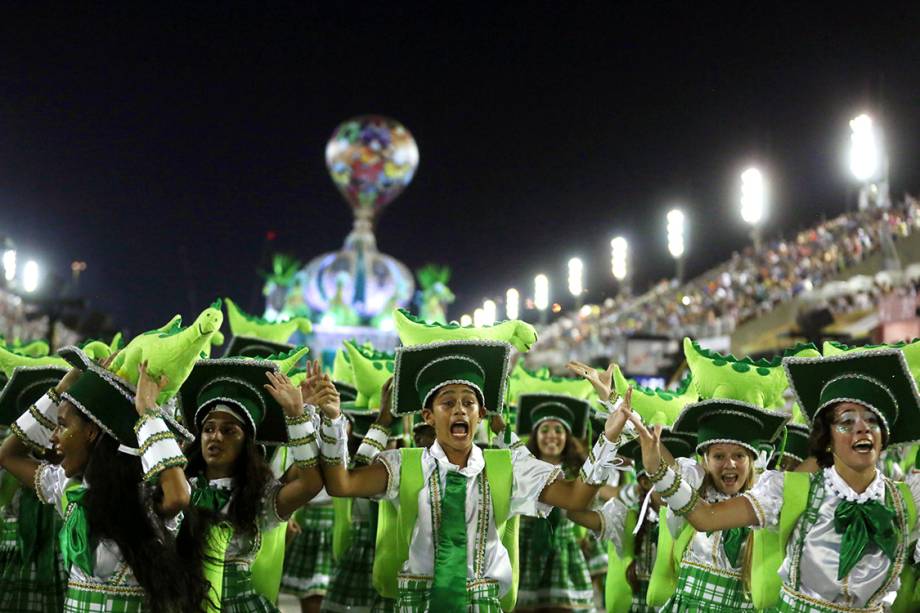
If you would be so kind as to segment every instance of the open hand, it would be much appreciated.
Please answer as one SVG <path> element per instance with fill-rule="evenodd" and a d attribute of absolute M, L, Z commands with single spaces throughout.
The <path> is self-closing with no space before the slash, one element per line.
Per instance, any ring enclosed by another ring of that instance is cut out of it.
<path fill-rule="evenodd" d="M 157 405 L 157 398 L 168 384 L 168 376 L 162 375 L 156 379 L 148 372 L 148 362 L 145 360 L 138 365 L 138 370 L 139 374 L 135 397 L 135 407 L 139 415 L 143 415 L 147 410 L 156 409 Z"/>
<path fill-rule="evenodd" d="M 630 388 L 619 405 L 616 410 L 609 413 L 605 423 L 604 432 L 607 439 L 612 442 L 616 442 L 619 438 L 626 423 L 633 415 L 631 407 L 632 388 Z"/>
<path fill-rule="evenodd" d="M 583 363 L 576 361 L 571 361 L 566 364 L 566 368 L 578 376 L 582 377 L 590 382 L 601 400 L 606 401 L 610 399 L 612 388 L 612 375 L 615 364 L 610 364 L 605 371 L 599 371 Z"/>
<path fill-rule="evenodd" d="M 662 455 L 661 450 L 661 441 L 662 425 L 656 425 L 650 429 L 639 419 L 638 415 L 634 415 L 632 421 L 639 436 L 639 440 L 641 448 L 643 464 L 650 474 L 655 472 L 658 468 L 660 464 Z"/>
<path fill-rule="evenodd" d="M 327 375 L 322 375 L 319 379 L 310 396 L 304 399 L 306 402 L 320 408 L 325 416 L 330 419 L 336 419 L 340 414 L 340 396 L 334 385 Z"/>
<path fill-rule="evenodd" d="M 379 425 L 386 427 L 390 427 L 394 420 L 391 410 L 392 400 L 392 387 L 394 379 L 390 376 L 384 384 L 381 390 L 381 401 L 380 412 L 376 420 Z"/>
<path fill-rule="evenodd" d="M 286 416 L 291 417 L 299 417 L 303 412 L 303 399 L 300 388 L 293 385 L 288 377 L 281 372 L 267 371 L 266 376 L 270 383 L 263 385 L 268 392 L 281 406 Z"/>

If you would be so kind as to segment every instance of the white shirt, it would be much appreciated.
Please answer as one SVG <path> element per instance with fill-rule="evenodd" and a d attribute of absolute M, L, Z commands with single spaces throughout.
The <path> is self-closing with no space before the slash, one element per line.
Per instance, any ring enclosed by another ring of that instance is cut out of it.
<path fill-rule="evenodd" d="M 461 468 L 451 463 L 437 441 L 429 449 L 423 450 L 421 462 L 425 485 L 419 495 L 417 520 L 412 532 L 408 559 L 402 569 L 403 574 L 417 577 L 432 578 L 434 574 L 435 532 L 432 510 L 431 479 L 437 477 L 440 491 L 444 491 L 447 471 L 459 472 L 467 478 L 465 510 L 467 529 L 467 580 L 490 579 L 498 582 L 502 595 L 511 587 L 512 573 L 509 555 L 498 537 L 490 495 L 486 495 L 482 482 L 485 465 L 482 450 L 473 445 L 466 467 Z M 524 445 L 512 449 L 513 482 L 510 509 L 511 516 L 521 514 L 545 518 L 552 508 L 538 500 L 545 487 L 561 475 L 561 468 L 533 457 Z M 389 475 L 387 490 L 382 497 L 398 507 L 400 478 L 401 454 L 399 450 L 382 451 L 376 460 L 385 466 Z M 487 534 L 480 534 L 477 527 L 482 503 L 487 504 L 488 517 Z M 480 564 L 477 560 L 477 550 L 483 544 L 485 549 Z"/>

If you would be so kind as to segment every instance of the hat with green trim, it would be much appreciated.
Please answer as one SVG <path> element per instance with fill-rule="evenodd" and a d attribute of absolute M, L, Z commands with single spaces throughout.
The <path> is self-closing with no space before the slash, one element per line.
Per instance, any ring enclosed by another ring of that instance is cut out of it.
<path fill-rule="evenodd" d="M 69 389 L 62 394 L 62 399 L 68 401 L 110 436 L 114 437 L 123 447 L 135 449 L 139 446 L 134 429 L 139 417 L 135 407 L 136 388 L 132 384 L 94 362 L 79 349 L 72 347 L 67 350 L 74 363 L 84 364 L 82 373 Z M 167 408 L 160 408 L 159 415 L 171 430 L 180 438 L 192 440 L 192 434 L 176 421 Z"/>
<path fill-rule="evenodd" d="M 810 427 L 801 424 L 787 423 L 785 427 L 785 432 L 784 445 L 782 449 L 782 454 L 791 457 L 802 463 L 810 454 L 809 444 L 810 432 Z"/>
<path fill-rule="evenodd" d="M 51 388 L 55 387 L 67 373 L 67 369 L 51 366 L 40 366 L 34 367 L 22 366 L 14 369 L 12 376 L 0 392 L 0 425 L 10 425 L 25 411 L 45 394 Z"/>
<path fill-rule="evenodd" d="M 711 444 L 728 443 L 740 445 L 758 455 L 763 451 L 772 452 L 772 445 L 781 433 L 788 418 L 785 414 L 765 409 L 740 401 L 722 398 L 710 399 L 687 405 L 672 425 L 672 432 L 695 434 L 697 439 L 696 451 L 701 452 Z"/>
<path fill-rule="evenodd" d="M 518 435 L 531 434 L 543 421 L 554 420 L 561 422 L 575 438 L 582 438 L 586 437 L 587 421 L 592 408 L 588 401 L 564 395 L 539 393 L 532 393 L 519 396 L 518 415 L 516 429 Z"/>
<path fill-rule="evenodd" d="M 267 358 L 275 355 L 287 354 L 296 348 L 292 345 L 283 343 L 270 342 L 260 338 L 239 336 L 233 336 L 228 344 L 223 356 L 225 357 Z"/>
<path fill-rule="evenodd" d="M 362 438 L 366 435 L 372 424 L 374 424 L 379 416 L 379 412 L 357 411 L 350 411 L 343 409 L 342 411 L 348 421 L 352 423 L 351 435 L 357 438 Z M 395 419 L 390 426 L 389 440 L 395 440 L 399 438 L 403 435 L 403 421 L 400 419 Z"/>
<path fill-rule="evenodd" d="M 179 391 L 179 403 L 186 423 L 197 432 L 207 414 L 218 408 L 232 415 L 242 422 L 254 436 L 255 442 L 268 445 L 287 443 L 287 434 L 284 413 L 280 406 L 264 387 L 268 382 L 266 373 L 279 371 L 274 363 L 264 360 L 241 358 L 221 358 L 217 359 L 199 360 Z"/>
<path fill-rule="evenodd" d="M 853 352 L 818 358 L 787 357 L 783 362 L 795 400 L 812 423 L 822 410 L 843 402 L 852 402 L 866 407 L 878 416 L 888 436 L 888 445 L 912 443 L 920 441 L 920 400 L 916 384 L 901 350 L 892 348 Z"/>
<path fill-rule="evenodd" d="M 395 360 L 393 412 L 396 416 L 421 411 L 439 388 L 450 384 L 465 384 L 475 391 L 484 408 L 491 413 L 501 412 L 508 372 L 511 346 L 503 341 L 481 339 L 449 341 L 397 348 Z"/>
<path fill-rule="evenodd" d="M 667 428 L 663 428 L 661 434 L 661 443 L 674 458 L 681 457 L 694 457 L 697 442 L 695 437 L 691 434 L 673 431 Z M 645 472 L 642 458 L 640 439 L 633 439 L 621 445 L 618 450 L 619 454 L 632 460 L 635 471 L 637 475 Z"/>

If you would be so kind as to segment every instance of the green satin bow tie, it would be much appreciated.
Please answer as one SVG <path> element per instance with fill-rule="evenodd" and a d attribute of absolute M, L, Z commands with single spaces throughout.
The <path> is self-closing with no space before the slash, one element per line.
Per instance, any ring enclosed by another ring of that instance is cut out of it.
<path fill-rule="evenodd" d="M 215 514 L 219 514 L 229 501 L 232 492 L 228 489 L 218 488 L 210 485 L 207 479 L 203 477 L 199 477 L 191 495 L 191 502 L 196 508 L 208 510 Z"/>
<path fill-rule="evenodd" d="M 467 477 L 455 471 L 448 471 L 445 490 L 441 502 L 441 516 L 435 560 L 434 578 L 429 602 L 437 604 L 437 610 L 450 613 L 465 613 L 468 609 L 466 594 L 467 570 L 467 531 L 465 510 Z"/>
<path fill-rule="evenodd" d="M 85 487 L 75 487 L 64 492 L 68 502 L 68 513 L 59 537 L 62 557 L 65 570 L 75 565 L 88 575 L 92 575 L 94 565 L 92 553 L 90 550 L 88 521 L 83 501 L 87 490 Z"/>
<path fill-rule="evenodd" d="M 867 545 L 871 542 L 875 543 L 892 562 L 895 557 L 898 544 L 899 532 L 895 525 L 895 511 L 875 500 L 860 504 L 850 501 L 843 501 L 838 505 L 834 515 L 834 527 L 837 534 L 842 534 L 838 573 L 838 580 L 842 580 L 859 561 L 866 552 Z"/>
<path fill-rule="evenodd" d="M 742 546 L 746 540 L 751 528 L 743 527 L 722 530 L 722 546 L 726 556 L 732 567 L 738 567 L 738 560 Z"/>

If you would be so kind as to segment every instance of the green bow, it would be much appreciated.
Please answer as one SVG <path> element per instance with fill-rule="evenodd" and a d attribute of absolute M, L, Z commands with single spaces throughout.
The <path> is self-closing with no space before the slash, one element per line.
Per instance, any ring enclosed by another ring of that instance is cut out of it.
<path fill-rule="evenodd" d="M 194 507 L 201 509 L 208 510 L 215 514 L 219 514 L 222 509 L 226 506 L 231 496 L 231 490 L 212 486 L 204 476 L 200 476 L 197 480 L 196 485 L 191 495 L 191 502 Z"/>
<path fill-rule="evenodd" d="M 65 521 L 59 537 L 64 568 L 68 569 L 75 565 L 88 575 L 92 575 L 94 565 L 89 540 L 89 527 L 83 500 L 88 489 L 82 486 L 66 490 L 66 496 L 69 506 Z"/>
<path fill-rule="evenodd" d="M 860 504 L 850 501 L 843 501 L 838 505 L 834 515 L 834 525 L 836 533 L 842 534 L 841 548 L 838 571 L 838 580 L 842 580 L 862 558 L 870 541 L 875 543 L 892 562 L 895 558 L 899 536 L 899 532 L 895 525 L 895 511 L 875 500 Z"/>
<path fill-rule="evenodd" d="M 732 567 L 738 567 L 738 558 L 740 554 L 741 548 L 750 532 L 750 528 L 746 527 L 739 527 L 722 531 L 722 546 L 726 556 Z"/>

